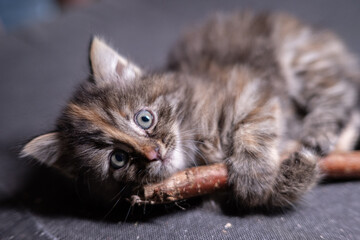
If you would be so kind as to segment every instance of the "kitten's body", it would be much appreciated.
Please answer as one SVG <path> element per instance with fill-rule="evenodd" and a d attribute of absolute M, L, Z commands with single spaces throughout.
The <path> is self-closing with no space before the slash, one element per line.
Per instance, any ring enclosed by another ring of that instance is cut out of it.
<path fill-rule="evenodd" d="M 76 176 L 85 172 L 116 193 L 125 185 L 131 189 L 150 181 L 158 181 L 177 171 L 194 165 L 226 162 L 229 168 L 230 183 L 236 200 L 249 206 L 268 205 L 285 206 L 295 201 L 317 181 L 318 173 L 316 161 L 318 156 L 327 154 L 337 146 L 345 150 L 352 149 L 357 133 L 357 126 L 355 105 L 357 100 L 357 63 L 337 38 L 329 32 L 315 30 L 286 15 L 256 15 L 246 12 L 229 15 L 219 15 L 185 35 L 171 53 L 169 64 L 170 72 L 146 74 L 97 39 L 93 40 L 90 56 L 94 76 L 77 91 L 59 119 L 56 132 L 35 139 L 25 147 L 24 153 L 56 166 L 68 174 Z M 108 160 L 115 148 L 124 151 L 131 156 L 124 167 L 114 170 Z M 142 129 L 137 121 L 137 114 L 143 109 L 153 114 L 154 124 L 150 128 Z M 348 129 L 342 140 L 338 141 L 346 126 Z M 281 160 L 283 156 L 287 156 L 286 160 Z"/>

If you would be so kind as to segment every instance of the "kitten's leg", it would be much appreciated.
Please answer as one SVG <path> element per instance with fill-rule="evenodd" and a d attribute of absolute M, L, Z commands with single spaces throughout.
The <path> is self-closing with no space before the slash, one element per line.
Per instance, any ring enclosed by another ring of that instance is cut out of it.
<path fill-rule="evenodd" d="M 348 124 L 355 107 L 357 99 L 357 87 L 352 79 L 357 78 L 357 65 L 354 59 L 337 37 L 328 32 L 321 32 L 307 28 L 303 28 L 291 41 L 291 37 L 284 45 L 293 46 L 292 49 L 285 47 L 284 51 L 291 51 L 294 53 L 292 58 L 283 66 L 288 74 L 289 90 L 300 106 L 304 108 L 306 114 L 303 120 L 303 127 L 301 133 L 300 140 L 302 144 L 311 148 L 316 151 L 319 155 L 325 155 L 334 149 L 340 135 Z M 298 43 L 291 45 L 292 41 Z"/>
<path fill-rule="evenodd" d="M 274 206 L 289 206 L 302 197 L 304 193 L 314 186 L 319 178 L 319 173 L 317 163 L 318 155 L 313 151 L 306 147 L 302 147 L 288 158 L 280 162 L 279 149 L 279 140 L 282 131 L 281 116 L 280 109 L 276 99 L 272 99 L 264 104 L 260 104 L 249 114 L 236 125 L 234 131 L 234 142 L 232 155 L 227 162 L 229 169 L 229 182 L 240 205 L 249 206 L 269 205 Z"/>
<path fill-rule="evenodd" d="M 360 114 L 358 110 L 357 110 L 353 112 L 348 124 L 339 137 L 338 141 L 334 150 L 335 151 L 349 151 L 353 150 L 356 146 L 357 142 L 359 138 L 360 130 Z"/>
<path fill-rule="evenodd" d="M 254 106 L 253 110 L 243 119 L 239 118 L 235 122 L 233 134 L 233 143 L 230 156 L 227 160 L 229 175 L 229 182 L 238 203 L 243 206 L 255 206 L 264 204 L 269 197 L 273 189 L 279 171 L 280 161 L 278 150 L 278 141 L 280 133 L 280 109 L 277 100 L 273 99 L 271 100 Z M 235 111 L 235 115 L 241 116 L 241 108 Z"/>
<path fill-rule="evenodd" d="M 274 206 L 285 206 L 302 196 L 304 192 L 314 185 L 319 178 L 319 170 L 316 162 L 319 156 L 328 154 L 337 144 L 339 149 L 351 149 L 354 145 L 357 134 L 359 123 L 356 119 L 355 108 L 357 98 L 356 87 L 353 80 L 357 75 L 357 66 L 356 62 L 336 36 L 328 32 L 315 30 L 296 24 L 290 28 L 286 28 L 287 23 L 291 25 L 291 21 L 280 21 L 280 25 L 286 25 L 283 29 L 286 34 L 285 41 L 280 43 L 279 59 L 288 82 L 288 91 L 304 109 L 306 113 L 303 120 L 303 125 L 299 139 L 300 145 L 299 150 L 281 163 L 280 170 L 275 186 L 268 203 Z"/>
<path fill-rule="evenodd" d="M 302 131 L 300 138 L 303 145 L 311 148 L 316 151 L 319 155 L 326 155 L 333 151 L 341 134 L 349 123 L 355 103 L 355 89 L 350 83 L 346 81 L 344 76 L 336 76 L 332 77 L 340 79 L 332 79 L 324 73 L 318 72 L 308 73 L 306 77 L 314 77 L 314 82 L 318 80 L 318 82 L 314 83 L 314 87 L 306 86 L 304 87 L 308 88 L 304 94 L 307 98 L 307 102 L 306 107 L 308 112 L 304 119 Z M 331 86 L 322 87 L 322 84 L 334 84 Z M 323 79 L 321 80 L 316 79 L 316 77 Z M 309 78 L 308 81 L 312 81 Z"/>

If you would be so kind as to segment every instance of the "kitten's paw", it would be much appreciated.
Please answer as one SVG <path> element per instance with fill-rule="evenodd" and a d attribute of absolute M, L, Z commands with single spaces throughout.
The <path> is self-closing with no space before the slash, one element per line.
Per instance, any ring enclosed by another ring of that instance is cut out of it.
<path fill-rule="evenodd" d="M 283 161 L 280 168 L 280 172 L 277 178 L 273 194 L 269 200 L 269 204 L 273 206 L 287 206 L 291 205 L 298 200 L 310 189 L 316 184 L 320 176 L 317 161 L 319 157 L 315 152 L 309 149 L 304 147 L 299 151 L 293 154 L 287 159 Z"/>
<path fill-rule="evenodd" d="M 228 180 L 236 201 L 240 206 L 247 206 L 252 207 L 257 206 L 264 205 L 270 196 L 275 183 L 277 172 L 275 169 L 270 169 L 266 167 L 259 167 L 261 166 L 253 167 L 239 167 L 229 166 Z"/>

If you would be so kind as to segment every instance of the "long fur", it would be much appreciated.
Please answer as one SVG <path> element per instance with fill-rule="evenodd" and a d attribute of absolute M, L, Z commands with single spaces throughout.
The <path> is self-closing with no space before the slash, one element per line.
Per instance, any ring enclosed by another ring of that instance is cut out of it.
<path fill-rule="evenodd" d="M 339 38 L 329 31 L 315 29 L 285 14 L 255 14 L 251 12 L 239 12 L 227 15 L 219 14 L 185 33 L 170 53 L 167 71 L 148 74 L 118 54 L 101 40 L 95 38 L 92 43 L 90 58 L 93 75 L 78 88 L 58 119 L 55 140 L 45 141 L 41 137 L 33 140 L 23 150 L 24 155 L 33 156 L 73 176 L 87 174 L 98 180 L 98 184 L 117 192 L 125 185 L 135 189 L 146 183 L 159 181 L 172 174 L 187 167 L 225 161 L 229 170 L 229 182 L 233 198 L 244 206 L 285 206 L 293 204 L 315 185 L 319 177 L 317 159 L 340 146 L 344 149 L 352 149 L 356 136 L 347 134 L 358 129 L 358 121 L 350 121 L 350 116 L 357 115 L 358 64 Z M 151 128 L 144 130 L 136 123 L 135 116 L 142 109 L 152 111 L 155 123 Z M 123 168 L 115 169 L 110 165 L 109 157 L 116 150 L 126 151 L 130 159 Z M 160 156 L 158 162 L 146 159 L 148 149 L 155 149 Z M 57 159 L 48 159 L 50 154 Z M 347 140 L 339 143 L 338 138 Z"/>

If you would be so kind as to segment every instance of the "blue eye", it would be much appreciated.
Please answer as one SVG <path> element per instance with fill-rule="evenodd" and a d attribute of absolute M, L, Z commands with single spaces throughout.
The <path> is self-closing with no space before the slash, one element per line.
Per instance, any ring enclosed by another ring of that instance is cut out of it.
<path fill-rule="evenodd" d="M 115 169 L 123 168 L 128 161 L 129 157 L 127 153 L 123 151 L 115 151 L 111 154 L 110 159 L 111 166 Z"/>
<path fill-rule="evenodd" d="M 135 116 L 135 120 L 137 124 L 138 125 L 142 128 L 145 129 L 149 129 L 153 124 L 154 119 L 153 115 L 150 111 L 144 110 L 140 110 Z"/>

